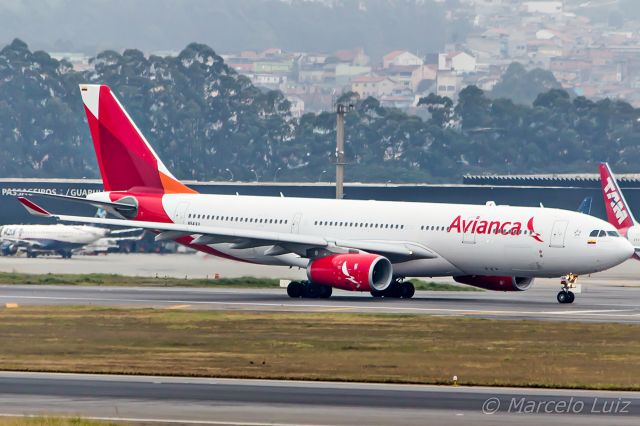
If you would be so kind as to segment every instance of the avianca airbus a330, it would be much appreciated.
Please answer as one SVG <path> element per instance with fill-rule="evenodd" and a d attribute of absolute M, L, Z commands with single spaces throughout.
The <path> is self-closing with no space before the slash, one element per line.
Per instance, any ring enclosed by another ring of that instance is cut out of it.
<path fill-rule="evenodd" d="M 109 211 L 117 219 L 53 215 L 28 199 L 19 199 L 32 214 L 51 216 L 63 221 L 144 228 L 156 232 L 156 240 L 173 240 L 205 252 L 226 258 L 261 264 L 294 266 L 306 269 L 308 281 L 291 283 L 287 290 L 291 297 L 329 297 L 333 287 L 353 291 L 366 291 L 377 297 L 412 297 L 415 288 L 404 277 L 452 276 L 459 282 L 492 290 L 519 291 L 528 289 L 535 277 L 558 277 L 568 274 L 587 274 L 608 269 L 628 259 L 634 253 L 631 244 L 617 234 L 614 227 L 599 219 L 576 212 L 547 208 L 446 204 L 245 196 L 202 195 L 182 184 L 170 173 L 108 87 L 104 85 L 81 85 L 80 89 L 104 186 L 104 192 L 91 194 L 84 198 L 62 197 L 71 201 L 89 203 Z M 607 237 L 595 244 L 588 244 L 592 230 L 607 230 Z M 572 302 L 574 297 L 566 284 L 557 296 L 560 302 Z"/>

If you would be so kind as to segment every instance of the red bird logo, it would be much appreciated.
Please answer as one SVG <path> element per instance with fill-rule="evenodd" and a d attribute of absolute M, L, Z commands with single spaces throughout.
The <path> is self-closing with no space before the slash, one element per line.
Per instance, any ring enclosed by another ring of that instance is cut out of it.
<path fill-rule="evenodd" d="M 544 242 L 541 238 L 541 234 L 535 231 L 534 228 L 533 222 L 534 218 L 532 216 L 527 223 L 527 228 L 531 237 L 537 241 L 540 242 Z"/>

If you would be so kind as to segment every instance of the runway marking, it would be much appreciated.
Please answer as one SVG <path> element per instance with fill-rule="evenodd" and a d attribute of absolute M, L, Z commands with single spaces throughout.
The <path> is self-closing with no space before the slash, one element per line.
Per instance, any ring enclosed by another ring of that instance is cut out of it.
<path fill-rule="evenodd" d="M 331 425 L 319 424 L 284 423 L 264 422 L 249 422 L 227 421 L 196 420 L 174 419 L 141 418 L 133 417 L 114 417 L 86 416 L 82 415 L 83 419 L 99 421 L 135 422 L 181 424 L 206 425 L 219 425 L 242 426 L 329 426 Z M 24 414 L 0 413 L 0 417 L 42 418 L 42 414 Z M 68 419 L 77 417 L 63 416 L 55 416 Z"/>
<path fill-rule="evenodd" d="M 614 313 L 634 311 L 635 309 L 571 311 L 526 311 L 494 310 L 462 309 L 438 308 L 426 308 L 406 306 L 384 306 L 379 304 L 371 305 L 339 305 L 317 304 L 293 304 L 258 302 L 234 302 L 212 301 L 166 300 L 140 299 L 119 299 L 97 298 L 65 297 L 37 296 L 18 296 L 19 299 L 78 301 L 89 302 L 109 302 L 154 304 L 158 305 L 173 304 L 243 306 L 289 308 L 336 309 L 351 310 L 403 311 L 410 312 L 437 312 L 468 314 L 499 315 L 533 315 L 537 316 L 546 315 L 558 316 L 567 315 L 619 316 L 631 316 L 632 314 L 615 315 Z M 0 295 L 0 299 L 10 297 Z M 15 295 L 10 298 L 16 299 Z"/>
<path fill-rule="evenodd" d="M 178 304 L 180 305 L 175 305 L 167 307 L 166 308 L 166 309 L 171 310 L 185 309 L 191 307 L 191 305 L 189 304 Z"/>

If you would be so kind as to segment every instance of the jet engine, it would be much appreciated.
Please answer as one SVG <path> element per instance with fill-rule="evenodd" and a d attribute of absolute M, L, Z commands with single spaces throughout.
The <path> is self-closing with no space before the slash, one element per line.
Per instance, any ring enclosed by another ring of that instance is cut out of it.
<path fill-rule="evenodd" d="M 315 259 L 310 262 L 307 268 L 307 277 L 312 283 L 329 286 L 351 291 L 382 291 L 389 287 L 393 277 L 393 270 L 391 262 L 385 257 L 373 254 L 336 254 Z"/>
<path fill-rule="evenodd" d="M 461 283 L 489 290 L 500 291 L 524 291 L 530 288 L 534 279 L 530 277 L 495 276 L 469 275 L 464 276 L 457 276 L 453 277 L 455 281 Z"/>
<path fill-rule="evenodd" d="M 9 243 L 10 242 L 5 242 L 0 245 L 0 253 L 4 256 L 8 256 L 17 254 L 18 248 L 17 244 Z"/>

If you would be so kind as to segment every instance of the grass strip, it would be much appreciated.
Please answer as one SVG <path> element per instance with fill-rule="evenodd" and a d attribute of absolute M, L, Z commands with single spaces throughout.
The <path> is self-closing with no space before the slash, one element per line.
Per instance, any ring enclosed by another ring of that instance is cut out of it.
<path fill-rule="evenodd" d="M 0 284 L 57 285 L 98 286 L 127 286 L 150 287 L 225 287 L 248 288 L 279 288 L 279 279 L 251 277 L 247 276 L 236 278 L 189 278 L 129 276 L 114 274 L 32 274 L 12 272 L 0 272 Z M 472 287 L 444 283 L 428 282 L 417 280 L 412 280 L 418 290 L 443 291 L 475 291 L 479 290 Z"/>
<path fill-rule="evenodd" d="M 448 384 L 455 374 L 463 385 L 513 386 L 640 390 L 640 325 L 633 324 L 568 322 L 556 324 L 550 322 L 432 317 L 413 315 L 323 313 L 270 313 L 139 309 L 129 310 L 88 307 L 22 307 L 0 310 L 0 335 L 4 344 L 0 356 L 0 370 L 167 375 L 348 381 Z"/>
<path fill-rule="evenodd" d="M 478 288 L 470 286 L 458 284 L 442 283 L 430 281 L 426 281 L 417 279 L 413 279 L 409 280 L 414 284 L 416 290 L 431 291 L 451 291 L 474 292 L 481 292 L 485 290 Z"/>
<path fill-rule="evenodd" d="M 125 422 L 109 422 L 89 420 L 77 417 L 56 417 L 42 416 L 33 417 L 30 416 L 26 417 L 0 417 L 0 423 L 4 426 L 122 426 Z"/>

